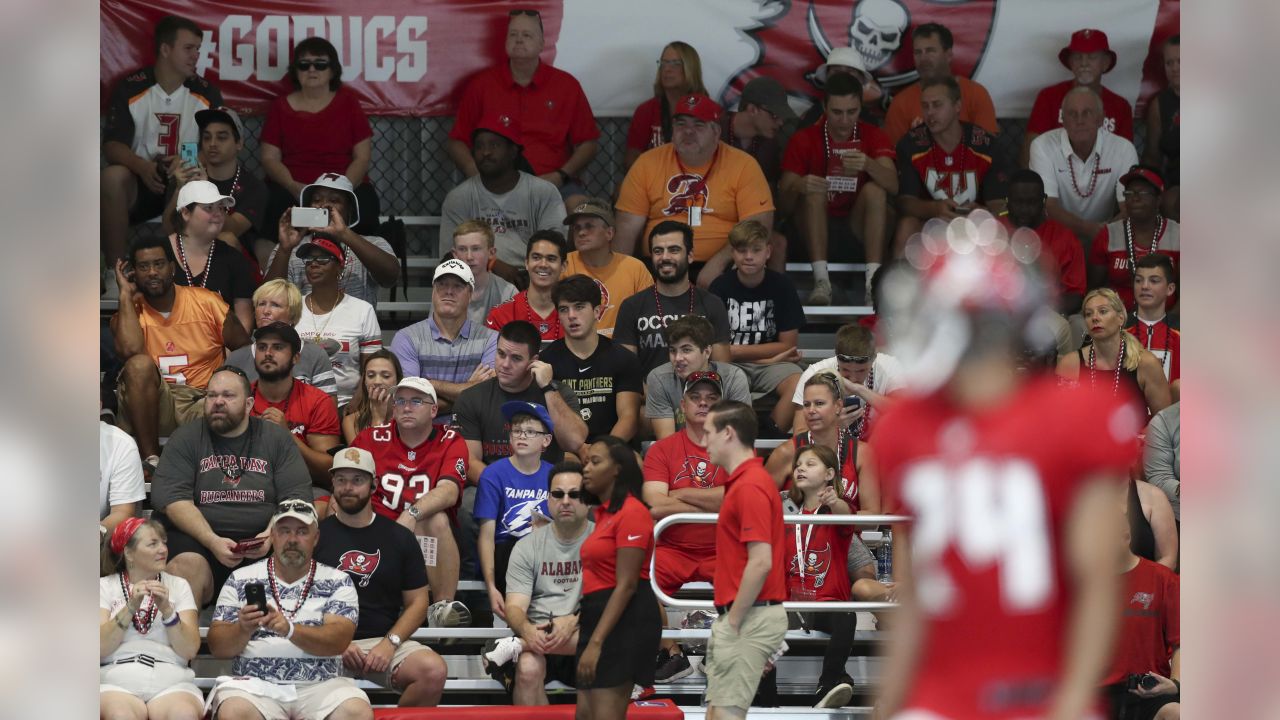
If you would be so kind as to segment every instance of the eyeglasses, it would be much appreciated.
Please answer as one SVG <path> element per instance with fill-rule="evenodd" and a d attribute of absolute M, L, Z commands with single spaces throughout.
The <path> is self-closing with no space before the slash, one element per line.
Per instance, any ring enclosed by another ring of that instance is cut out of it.
<path fill-rule="evenodd" d="M 873 356 L 851 355 L 837 354 L 837 358 L 839 362 L 848 363 L 854 363 L 861 364 L 869 362 L 873 359 Z"/>
<path fill-rule="evenodd" d="M 297 512 L 308 515 L 315 516 L 315 510 L 313 506 L 305 501 L 296 499 L 292 500 L 286 500 L 279 503 L 277 507 L 277 514 L 290 511 Z"/>
<path fill-rule="evenodd" d="M 510 432 L 513 437 L 521 439 L 527 439 L 543 435 L 551 435 L 548 432 L 522 428 L 517 430 L 513 428 Z"/>
<path fill-rule="evenodd" d="M 559 500 L 563 499 L 566 495 L 573 500 L 579 500 L 583 494 L 579 489 L 569 490 L 570 491 L 558 490 L 550 490 L 549 495 L 554 499 Z"/>
<path fill-rule="evenodd" d="M 405 398 L 399 397 L 393 399 L 393 404 L 397 407 L 403 407 L 407 405 L 412 406 L 415 410 L 427 404 L 434 404 L 430 399 L 419 397 Z"/>
<path fill-rule="evenodd" d="M 659 59 L 656 64 L 665 67 L 683 67 L 684 63 L 682 59 Z"/>
<path fill-rule="evenodd" d="M 309 71 L 313 69 L 320 71 L 323 71 L 329 69 L 331 63 L 327 60 L 300 60 L 295 63 L 296 69 L 303 71 Z"/>
<path fill-rule="evenodd" d="M 1142 190 L 1135 189 L 1131 190 L 1124 190 L 1123 195 L 1126 199 L 1143 198 L 1151 198 L 1155 197 L 1156 193 L 1150 190 Z"/>
<path fill-rule="evenodd" d="M 336 258 L 330 255 L 313 255 L 301 259 L 304 265 L 313 265 L 326 266 L 336 261 Z"/>

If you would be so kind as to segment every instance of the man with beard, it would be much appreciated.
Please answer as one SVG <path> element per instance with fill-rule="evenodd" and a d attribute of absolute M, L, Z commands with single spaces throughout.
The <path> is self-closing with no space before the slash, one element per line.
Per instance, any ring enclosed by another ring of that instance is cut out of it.
<path fill-rule="evenodd" d="M 294 328 L 286 322 L 275 322 L 258 328 L 254 333 L 255 347 L 254 364 L 259 380 L 253 383 L 253 403 L 251 414 L 278 425 L 289 431 L 315 485 L 329 487 L 328 471 L 331 461 L 330 450 L 338 446 L 340 430 L 335 401 L 320 389 L 293 379 L 292 371 L 301 351 L 301 340 Z"/>
<path fill-rule="evenodd" d="M 1065 315 L 1078 314 L 1086 288 L 1086 265 L 1083 249 L 1073 233 L 1064 225 L 1048 217 L 1046 210 L 1046 198 L 1043 181 L 1036 172 L 1021 168 L 1012 174 L 1008 188 L 1008 214 L 1002 219 L 1011 236 L 1019 227 L 1033 230 L 1040 241 L 1046 272 L 1058 285 L 1058 311 Z"/>
<path fill-rule="evenodd" d="M 401 690 L 400 707 L 437 706 L 448 674 L 445 662 L 433 650 L 409 638 L 425 621 L 429 605 L 427 579 L 419 547 L 412 532 L 374 511 L 371 502 L 377 469 L 371 453 L 351 446 L 335 455 L 331 466 L 333 513 L 320 523 L 321 539 L 314 552 L 318 561 L 346 572 L 355 586 L 359 600 L 360 618 L 354 639 L 343 653 L 343 663 L 348 673 L 358 677 L 385 675 L 385 686 Z"/>
<path fill-rule="evenodd" d="M 267 537 L 266 527 L 278 502 L 291 498 L 311 498 L 310 477 L 289 432 L 276 424 L 249 415 L 252 389 L 241 370 L 225 365 L 212 373 L 204 406 L 204 419 L 181 426 L 170 438 L 152 483 L 152 503 L 167 531 L 170 560 L 166 571 L 187 580 L 198 603 L 208 603 L 233 569 L 245 559 L 258 560 L 271 550 L 270 543 L 254 543 Z"/>
<path fill-rule="evenodd" d="M 374 717 L 368 698 L 351 678 L 340 677 L 342 656 L 352 641 L 360 614 L 358 596 L 349 577 L 340 570 L 314 561 L 313 554 L 320 535 L 315 507 L 303 500 L 285 500 L 278 505 L 269 530 L 275 552 L 267 560 L 236 570 L 221 591 L 208 634 L 209 651 L 217 658 L 233 658 L 231 675 L 212 690 L 209 706 L 215 719 L 228 720 L 247 718 L 325 718 L 329 720 L 370 720 Z M 247 598 L 246 588 L 255 586 L 267 595 L 265 612 Z"/>
<path fill-rule="evenodd" d="M 667 220 L 656 224 L 649 234 L 650 252 L 656 280 L 655 285 L 624 300 L 619 309 L 612 340 L 639 356 L 642 373 L 646 374 L 668 360 L 664 331 L 670 322 L 686 315 L 699 315 L 710 321 L 714 329 L 713 360 L 731 362 L 729 317 L 723 301 L 708 291 L 692 285 L 689 280 L 689 263 L 693 252 L 694 230 L 682 222 Z"/>
<path fill-rule="evenodd" d="M 172 434 L 177 427 L 200 417 L 205 394 L 213 370 L 223 363 L 224 347 L 234 350 L 249 343 L 248 333 L 225 301 L 211 290 L 175 285 L 176 258 L 167 238 L 143 238 L 130 251 L 130 270 L 123 259 L 116 263 L 115 274 L 120 293 L 119 309 L 110 321 L 117 354 L 123 361 L 118 387 L 121 427 L 134 436 L 147 473 L 154 472 L 160 451 L 159 436 Z"/>

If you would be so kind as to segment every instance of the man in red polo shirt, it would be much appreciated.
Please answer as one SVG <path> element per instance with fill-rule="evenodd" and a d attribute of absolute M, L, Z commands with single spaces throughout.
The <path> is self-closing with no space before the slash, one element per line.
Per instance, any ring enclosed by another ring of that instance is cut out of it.
<path fill-rule="evenodd" d="M 716 570 L 714 580 L 714 599 L 719 616 L 712 626 L 704 669 L 707 679 L 707 719 L 745 718 L 768 660 L 781 650 L 788 623 L 782 603 L 787 594 L 784 554 L 784 531 L 780 495 L 754 449 L 758 424 L 752 408 L 740 402 L 722 401 L 713 406 L 707 420 L 706 447 L 712 462 L 730 473 L 716 528 Z"/>
<path fill-rule="evenodd" d="M 469 178 L 478 172 L 469 148 L 472 133 L 480 119 L 499 109 L 515 108 L 523 131 L 524 153 L 534 173 L 558 187 L 569 209 L 587 200 L 584 187 L 575 178 L 597 153 L 599 132 L 586 96 L 577 80 L 568 73 L 540 62 L 539 56 L 544 47 L 542 19 L 536 10 L 511 10 L 505 44 L 509 62 L 482 71 L 467 86 L 460 102 L 446 150 L 457 167 Z"/>

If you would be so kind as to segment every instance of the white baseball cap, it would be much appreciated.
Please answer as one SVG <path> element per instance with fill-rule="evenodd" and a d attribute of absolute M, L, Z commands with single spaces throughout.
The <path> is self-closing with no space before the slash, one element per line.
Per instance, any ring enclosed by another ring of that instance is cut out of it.
<path fill-rule="evenodd" d="M 341 191 L 350 195 L 354 209 L 355 218 L 344 218 L 348 227 L 353 227 L 359 224 L 360 218 L 359 200 L 355 193 L 353 184 L 345 175 L 334 173 L 324 173 L 310 184 L 304 187 L 300 193 L 299 204 L 304 207 L 308 206 L 308 197 L 312 189 L 322 187 Z"/>
<path fill-rule="evenodd" d="M 340 469 L 354 469 L 366 472 L 371 476 L 376 475 L 376 466 L 372 454 L 365 450 L 353 447 L 348 447 L 335 454 L 330 471 L 331 473 Z"/>
<path fill-rule="evenodd" d="M 825 63 L 817 68 L 814 74 L 815 79 L 822 83 L 827 82 L 828 68 L 833 65 L 849 67 L 857 70 L 864 85 L 869 75 L 860 54 L 854 47 L 838 47 L 832 49 L 828 55 Z"/>
<path fill-rule="evenodd" d="M 433 282 L 438 280 L 442 277 L 448 275 L 453 275 L 461 279 L 473 288 L 475 287 L 474 275 L 469 266 L 464 262 L 455 258 L 451 258 L 439 264 L 434 272 L 433 278 Z"/>
<path fill-rule="evenodd" d="M 176 203 L 176 207 L 181 208 L 186 207 L 194 203 L 203 204 L 217 204 L 225 201 L 231 206 L 235 206 L 235 199 L 228 195 L 223 195 L 212 182 L 200 180 L 186 183 L 178 192 Z"/>
<path fill-rule="evenodd" d="M 301 499 L 290 499 L 279 502 L 276 512 L 271 519 L 269 527 L 273 527 L 276 522 L 287 517 L 292 517 L 308 525 L 314 525 L 318 524 L 317 514 L 313 504 Z"/>
<path fill-rule="evenodd" d="M 393 389 L 398 390 L 402 388 L 415 390 L 430 396 L 433 402 L 438 402 L 436 391 L 428 379 L 421 377 L 414 376 L 404 377 Z"/>

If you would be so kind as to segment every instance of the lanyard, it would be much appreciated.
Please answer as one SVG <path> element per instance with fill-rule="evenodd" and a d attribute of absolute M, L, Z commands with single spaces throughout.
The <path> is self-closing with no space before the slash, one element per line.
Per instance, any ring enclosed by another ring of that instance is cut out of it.
<path fill-rule="evenodd" d="M 805 559 L 815 525 L 813 524 L 807 524 L 802 545 L 800 524 L 793 525 L 795 535 L 797 566 L 799 571 L 801 586 L 803 589 L 805 581 Z M 799 510 L 801 515 L 808 514 L 802 506 Z M 817 514 L 816 509 L 813 514 Z"/>
<path fill-rule="evenodd" d="M 715 167 L 719 153 L 719 142 L 717 139 L 717 146 L 706 172 L 687 189 L 686 202 L 687 206 L 692 207 L 695 198 L 700 194 L 704 195 L 703 207 L 705 208 L 707 182 Z M 682 175 L 688 175 L 692 174 L 683 164 L 679 157 L 679 153 L 675 153 L 675 160 Z"/>

